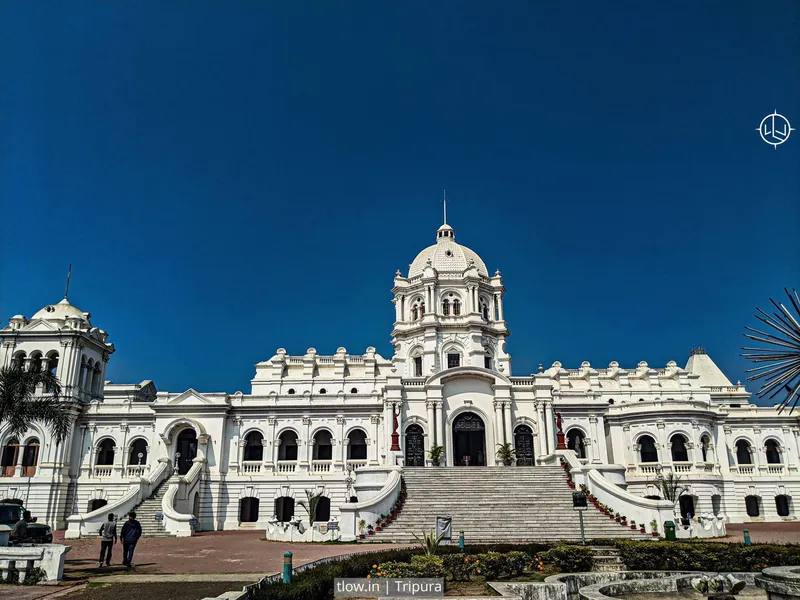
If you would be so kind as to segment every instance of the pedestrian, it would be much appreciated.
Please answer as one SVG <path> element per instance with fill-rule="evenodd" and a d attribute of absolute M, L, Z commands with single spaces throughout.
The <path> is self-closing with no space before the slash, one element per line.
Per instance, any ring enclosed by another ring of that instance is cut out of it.
<path fill-rule="evenodd" d="M 106 567 L 110 567 L 113 546 L 117 541 L 117 537 L 116 524 L 113 513 L 108 515 L 108 520 L 100 527 L 101 547 L 99 561 L 99 568 L 103 568 L 104 562 Z"/>
<path fill-rule="evenodd" d="M 120 535 L 123 545 L 123 563 L 126 567 L 131 568 L 134 551 L 137 543 L 142 534 L 142 529 L 141 524 L 137 521 L 135 511 L 128 513 L 128 520 L 123 526 Z"/>
<path fill-rule="evenodd" d="M 27 525 L 33 521 L 30 511 L 26 510 L 23 513 L 22 517 L 14 526 L 9 537 L 10 542 L 16 544 L 29 543 L 31 540 L 28 535 L 28 527 Z"/>

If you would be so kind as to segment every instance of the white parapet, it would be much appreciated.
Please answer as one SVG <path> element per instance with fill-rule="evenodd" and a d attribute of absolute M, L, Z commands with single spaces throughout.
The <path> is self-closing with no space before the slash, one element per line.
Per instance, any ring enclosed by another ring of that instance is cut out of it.
<path fill-rule="evenodd" d="M 41 568 L 46 575 L 39 583 L 52 583 L 62 581 L 63 575 L 65 554 L 71 550 L 70 546 L 55 544 L 42 544 L 0 548 L 0 571 L 4 580 L 12 566 L 19 572 L 20 582 L 24 580 L 28 571 L 34 568 Z"/>

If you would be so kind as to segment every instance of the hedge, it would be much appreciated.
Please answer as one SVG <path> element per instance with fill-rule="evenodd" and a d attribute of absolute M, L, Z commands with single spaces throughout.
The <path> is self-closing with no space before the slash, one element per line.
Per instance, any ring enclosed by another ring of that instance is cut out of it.
<path fill-rule="evenodd" d="M 566 545 L 559 545 L 538 555 L 545 563 L 552 563 L 558 568 L 559 572 L 567 573 L 588 572 L 593 569 L 593 551 L 588 546 Z"/>
<path fill-rule="evenodd" d="M 641 541 L 617 540 L 614 545 L 620 550 L 621 559 L 629 570 L 662 570 L 752 572 L 759 571 L 769 566 L 793 566 L 800 565 L 800 545 L 754 544 L 748 547 L 741 543 Z"/>

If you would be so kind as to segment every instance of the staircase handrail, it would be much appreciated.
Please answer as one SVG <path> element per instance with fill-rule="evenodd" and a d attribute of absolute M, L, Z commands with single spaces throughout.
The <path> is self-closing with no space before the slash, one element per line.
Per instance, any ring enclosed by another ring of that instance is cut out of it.
<path fill-rule="evenodd" d="M 625 490 L 605 477 L 595 466 L 582 464 L 573 450 L 558 450 L 555 454 L 564 459 L 567 464 L 574 483 L 578 486 L 586 485 L 590 494 L 596 497 L 598 501 L 610 507 L 616 513 L 624 515 L 630 520 L 645 527 L 650 533 L 664 533 L 659 531 L 666 520 L 673 520 L 673 504 L 667 500 L 655 500 L 637 496 Z M 652 520 L 658 524 L 658 528 L 654 530 L 651 525 Z"/>
<path fill-rule="evenodd" d="M 401 467 L 386 467 L 390 471 L 383 486 L 375 496 L 361 502 L 343 504 L 340 508 L 340 528 L 342 536 L 342 541 L 351 541 L 358 538 L 357 522 L 362 519 L 369 524 L 373 524 L 381 514 L 388 513 L 397 500 L 401 485 Z"/>
<path fill-rule="evenodd" d="M 187 537 L 193 535 L 193 522 L 196 516 L 191 513 L 180 513 L 175 507 L 176 498 L 181 487 L 186 500 L 190 498 L 192 493 L 200 481 L 199 475 L 206 463 L 205 458 L 197 457 L 193 460 L 192 466 L 185 475 L 173 477 L 162 500 L 163 523 L 167 532 L 178 537 Z"/>
<path fill-rule="evenodd" d="M 91 512 L 71 515 L 67 519 L 68 524 L 65 539 L 75 539 L 98 532 L 101 526 L 107 519 L 107 515 L 112 513 L 118 516 L 123 515 L 132 510 L 145 499 L 149 496 L 162 480 L 168 471 L 169 459 L 165 458 L 159 458 L 157 467 L 147 475 L 140 477 L 138 481 L 131 483 L 121 497 Z"/>

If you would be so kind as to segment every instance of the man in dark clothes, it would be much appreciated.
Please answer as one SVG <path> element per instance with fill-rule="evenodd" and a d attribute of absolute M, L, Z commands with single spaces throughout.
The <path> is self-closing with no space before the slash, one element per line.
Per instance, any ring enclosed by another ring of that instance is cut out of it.
<path fill-rule="evenodd" d="M 10 535 L 10 541 L 17 544 L 27 543 L 32 542 L 28 535 L 28 529 L 27 524 L 32 522 L 32 517 L 30 511 L 25 510 L 22 519 L 16 523 Z"/>
<path fill-rule="evenodd" d="M 108 521 L 103 524 L 100 529 L 101 543 L 101 548 L 99 560 L 99 567 L 103 567 L 103 562 L 108 568 L 112 557 L 112 549 L 117 540 L 116 524 L 114 520 L 114 513 L 108 515 Z"/>
<path fill-rule="evenodd" d="M 123 526 L 120 535 L 123 545 L 123 564 L 128 567 L 132 567 L 132 560 L 136 544 L 143 533 L 141 525 L 137 520 L 135 511 L 128 514 L 129 519 Z"/>

